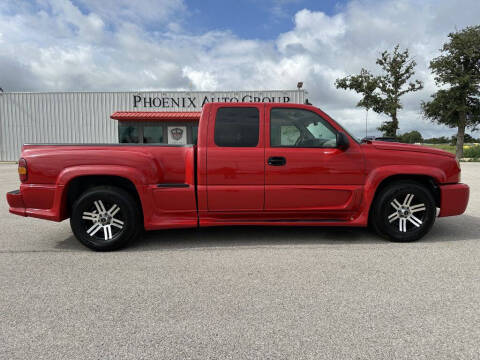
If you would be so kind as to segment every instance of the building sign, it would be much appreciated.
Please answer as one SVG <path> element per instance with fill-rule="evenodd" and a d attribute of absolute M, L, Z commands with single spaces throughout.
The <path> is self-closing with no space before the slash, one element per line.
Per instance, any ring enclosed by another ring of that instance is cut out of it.
<path fill-rule="evenodd" d="M 133 108 L 161 108 L 166 109 L 170 108 L 175 109 L 201 109 L 206 103 L 213 102 L 268 102 L 291 103 L 291 97 L 286 95 L 277 96 L 273 95 L 267 95 L 263 96 L 258 94 L 248 94 L 240 96 L 233 96 L 230 94 L 227 96 L 194 96 L 196 95 L 188 96 L 178 96 L 174 97 L 170 96 L 160 97 L 133 95 Z"/>
<path fill-rule="evenodd" d="M 186 126 L 168 126 L 168 144 L 185 145 L 187 142 L 187 130 Z"/>

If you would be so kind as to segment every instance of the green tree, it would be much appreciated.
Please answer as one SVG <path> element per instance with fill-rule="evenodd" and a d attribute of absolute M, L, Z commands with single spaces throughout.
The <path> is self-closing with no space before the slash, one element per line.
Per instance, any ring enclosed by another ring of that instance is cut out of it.
<path fill-rule="evenodd" d="M 382 70 L 382 74 L 378 76 L 374 76 L 367 70 L 362 68 L 360 74 L 337 79 L 335 85 L 337 88 L 353 90 L 363 95 L 362 99 L 356 105 L 368 109 L 372 109 L 376 112 L 385 114 L 390 117 L 390 120 L 384 122 L 378 129 L 383 132 L 384 136 L 395 137 L 398 129 L 398 110 L 402 108 L 400 97 L 407 93 L 417 91 L 423 88 L 423 83 L 418 80 L 408 82 L 415 72 L 414 69 L 416 65 L 415 60 L 410 58 L 408 49 L 400 52 L 399 45 L 396 45 L 392 54 L 385 50 L 376 61 L 376 64 L 380 66 Z"/>
<path fill-rule="evenodd" d="M 356 92 L 361 94 L 362 97 L 356 106 L 365 108 L 367 112 L 365 121 L 367 121 L 368 113 L 370 109 L 374 108 L 379 101 L 379 97 L 376 93 L 378 81 L 378 77 L 373 76 L 368 70 L 362 68 L 359 75 L 352 76 L 345 78 L 341 79 L 337 79 L 335 84 L 337 88 L 348 89 L 355 89 Z M 367 136 L 367 124 L 365 124 L 366 128 L 365 136 Z"/>
<path fill-rule="evenodd" d="M 450 142 L 450 141 L 447 137 L 443 136 L 442 137 L 434 138 L 432 138 L 424 139 L 424 143 L 431 144 L 446 144 Z"/>
<path fill-rule="evenodd" d="M 415 143 L 419 143 L 423 142 L 423 139 L 421 133 L 415 130 L 408 132 L 401 135 L 399 137 L 400 142 L 412 144 Z"/>
<path fill-rule="evenodd" d="M 435 122 L 457 129 L 456 156 L 459 159 L 463 157 L 463 147 L 466 128 L 475 129 L 480 123 L 480 25 L 466 28 L 448 35 L 450 39 L 441 49 L 442 54 L 430 62 L 430 68 L 434 74 L 437 85 L 449 87 L 438 91 L 432 96 L 432 100 L 428 102 L 422 102 L 423 115 Z"/>
<path fill-rule="evenodd" d="M 363 95 L 359 102 L 357 103 L 356 107 L 364 107 L 367 111 L 377 106 L 380 99 L 376 92 L 378 85 L 379 79 L 371 74 L 368 70 L 362 68 L 359 75 L 351 76 L 339 79 L 336 80 L 335 84 L 337 88 L 347 89 L 351 89 Z"/>
<path fill-rule="evenodd" d="M 477 139 L 474 138 L 470 135 L 466 133 L 465 132 L 464 139 L 464 144 L 467 143 L 473 143 L 477 142 Z M 456 137 L 455 135 L 451 137 L 451 141 L 450 141 L 452 145 L 456 145 L 457 141 L 457 135 Z"/>

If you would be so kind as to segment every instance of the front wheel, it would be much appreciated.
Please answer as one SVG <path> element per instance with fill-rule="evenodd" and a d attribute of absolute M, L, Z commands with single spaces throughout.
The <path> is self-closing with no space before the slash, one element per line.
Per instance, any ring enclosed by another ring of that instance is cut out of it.
<path fill-rule="evenodd" d="M 73 204 L 70 222 L 73 233 L 80 242 L 91 249 L 98 251 L 108 251 L 117 249 L 123 247 L 130 241 L 139 236 L 141 229 L 140 215 L 138 205 L 134 198 L 127 192 L 123 189 L 111 186 L 98 186 L 85 191 Z"/>
<path fill-rule="evenodd" d="M 386 238 L 392 241 L 401 242 L 406 242 L 418 240 L 422 237 L 430 230 L 434 223 L 436 215 L 436 207 L 434 198 L 430 190 L 424 186 L 418 183 L 406 181 L 400 181 L 390 185 L 383 189 L 376 197 L 373 205 L 372 214 L 372 224 L 377 233 Z"/>

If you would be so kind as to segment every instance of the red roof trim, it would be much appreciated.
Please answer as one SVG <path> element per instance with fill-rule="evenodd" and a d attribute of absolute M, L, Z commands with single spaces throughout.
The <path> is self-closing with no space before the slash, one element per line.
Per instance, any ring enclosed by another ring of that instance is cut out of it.
<path fill-rule="evenodd" d="M 201 112 L 116 112 L 111 115 L 111 119 L 119 120 L 138 121 L 173 121 L 177 120 L 190 121 L 199 121 Z"/>

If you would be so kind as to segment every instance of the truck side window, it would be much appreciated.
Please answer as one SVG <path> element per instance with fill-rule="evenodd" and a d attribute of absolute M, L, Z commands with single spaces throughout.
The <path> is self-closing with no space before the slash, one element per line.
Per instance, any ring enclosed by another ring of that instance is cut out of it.
<path fill-rule="evenodd" d="M 215 122 L 214 139 L 216 145 L 222 147 L 255 147 L 258 145 L 259 137 L 259 112 L 257 108 L 243 107 L 225 107 L 218 109 Z"/>
<path fill-rule="evenodd" d="M 271 110 L 270 119 L 270 147 L 310 147 L 331 148 L 336 147 L 336 131 L 319 115 L 311 111 L 302 109 L 280 108 L 275 108 Z"/>

